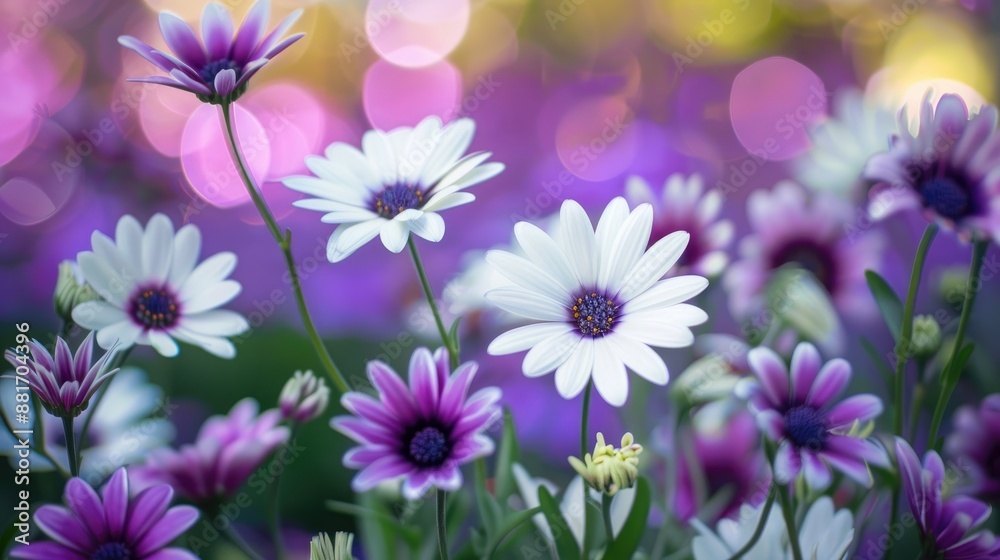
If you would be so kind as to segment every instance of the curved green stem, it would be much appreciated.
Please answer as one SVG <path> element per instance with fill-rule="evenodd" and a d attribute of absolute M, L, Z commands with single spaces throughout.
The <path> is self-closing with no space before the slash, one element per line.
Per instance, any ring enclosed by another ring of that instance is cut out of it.
<path fill-rule="evenodd" d="M 610 543 L 614 540 L 614 536 L 611 512 L 612 497 L 605 492 L 602 496 L 602 514 L 604 527 L 607 537 L 607 542 Z"/>
<path fill-rule="evenodd" d="M 333 383 L 341 393 L 347 392 L 349 389 L 345 379 L 335 364 L 318 333 L 312 320 L 302 292 L 300 281 L 291 251 L 291 231 L 287 230 L 282 234 L 274 217 L 249 171 L 249 166 L 236 138 L 237 134 L 233 122 L 233 106 L 230 102 L 220 105 L 230 155 L 251 198 L 273 238 L 281 250 L 289 273 L 299 312 L 310 339 L 323 366 Z"/>
<path fill-rule="evenodd" d="M 74 429 L 74 417 L 63 417 L 62 421 L 66 442 L 67 454 L 71 476 L 75 477 L 79 477 L 79 458 L 77 454 L 76 443 L 76 439 Z"/>
<path fill-rule="evenodd" d="M 437 488 L 436 493 L 436 513 L 437 535 L 441 560 L 448 560 L 449 556 L 448 552 L 446 518 L 446 499 L 447 493 Z"/>
<path fill-rule="evenodd" d="M 583 393 L 583 399 L 581 415 L 581 429 L 580 433 L 581 455 L 581 459 L 587 454 L 589 438 L 589 414 L 593 385 L 593 379 L 588 381 Z M 587 518 L 589 515 L 589 510 L 587 506 L 589 486 L 585 483 L 582 485 L 584 512 L 584 527 L 588 527 Z M 588 558 L 588 541 L 585 533 L 582 542 L 583 555 L 582 558 Z"/>
<path fill-rule="evenodd" d="M 459 364 L 458 348 L 455 347 L 455 341 L 452 340 L 447 328 L 444 323 L 423 265 L 416 246 L 412 233 L 407 242 L 414 265 L 425 296 L 428 302 L 444 345 L 449 353 L 449 358 L 452 369 L 456 369 Z"/>
<path fill-rule="evenodd" d="M 982 240 L 974 242 L 973 251 L 963 305 L 958 328 L 950 357 L 942 374 L 942 388 L 934 412 L 928 442 L 928 446 L 940 451 L 940 447 L 937 441 L 937 437 L 946 407 L 961 375 L 961 368 L 957 365 L 956 360 L 963 347 L 965 335 L 971 315 L 972 309 L 979 287 L 979 277 L 986 251 L 988 247 L 988 241 Z"/>
<path fill-rule="evenodd" d="M 772 481 L 772 484 L 768 491 L 768 496 L 762 509 L 760 518 L 754 532 L 748 542 L 731 556 L 729 560 L 738 560 L 750 551 L 759 540 L 764 530 L 772 508 L 779 490 Z"/>
<path fill-rule="evenodd" d="M 281 534 L 280 485 L 284 469 L 274 480 L 269 490 L 268 502 L 269 520 L 269 528 L 277 560 L 284 560 L 285 556 L 284 542 Z M 294 442 L 299 426 L 296 422 L 292 427 L 289 438 L 289 443 Z"/>
<path fill-rule="evenodd" d="M 794 560 L 803 560 L 801 549 L 799 541 L 799 536 L 795 521 L 795 517 L 787 486 L 781 484 L 776 488 L 786 526 Z"/>

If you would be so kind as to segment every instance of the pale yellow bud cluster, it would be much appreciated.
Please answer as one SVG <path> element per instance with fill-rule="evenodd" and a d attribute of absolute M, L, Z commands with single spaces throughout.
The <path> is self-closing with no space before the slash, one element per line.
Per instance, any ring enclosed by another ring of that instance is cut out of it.
<path fill-rule="evenodd" d="M 598 491 L 612 496 L 623 488 L 631 488 L 634 484 L 638 477 L 639 456 L 642 451 L 642 446 L 634 442 L 634 438 L 631 433 L 627 433 L 622 437 L 620 449 L 606 443 L 603 434 L 599 432 L 597 436 L 597 443 L 592 454 L 587 453 L 582 461 L 576 457 L 570 457 L 569 461 L 571 465 L 591 487 Z"/>

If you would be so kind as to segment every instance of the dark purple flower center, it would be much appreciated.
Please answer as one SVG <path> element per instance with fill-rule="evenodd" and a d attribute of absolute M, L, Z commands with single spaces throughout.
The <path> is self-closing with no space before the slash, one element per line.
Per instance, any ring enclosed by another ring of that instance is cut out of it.
<path fill-rule="evenodd" d="M 771 268 L 777 268 L 787 264 L 793 264 L 811 273 L 831 294 L 835 289 L 837 269 L 835 260 L 830 249 L 810 240 L 796 240 L 786 244 L 773 254 L 771 260 Z"/>
<path fill-rule="evenodd" d="M 162 329 L 174 326 L 179 316 L 179 306 L 174 295 L 164 287 L 158 288 L 146 288 L 139 290 L 130 303 L 130 314 L 138 324 L 146 329 Z"/>
<path fill-rule="evenodd" d="M 227 59 L 221 59 L 207 63 L 199 72 L 200 76 L 209 84 L 214 84 L 215 77 L 221 71 L 229 69 L 235 70 L 237 75 L 238 80 L 240 76 L 239 66 L 234 61 Z"/>
<path fill-rule="evenodd" d="M 408 453 L 409 458 L 418 465 L 426 467 L 433 467 L 441 465 L 449 454 L 450 448 L 448 439 L 443 431 L 433 426 L 429 426 L 416 431 L 409 440 Z"/>
<path fill-rule="evenodd" d="M 404 184 L 389 186 L 375 196 L 374 203 L 374 211 L 380 216 L 391 219 L 405 210 L 419 208 L 423 203 L 423 191 L 418 187 L 414 185 Z"/>
<path fill-rule="evenodd" d="M 115 542 L 101 544 L 90 556 L 90 560 L 132 560 L 134 557 L 132 550 L 123 543 Z"/>
<path fill-rule="evenodd" d="M 787 437 L 796 448 L 821 449 L 828 436 L 827 428 L 823 416 L 817 409 L 807 405 L 802 405 L 791 408 L 784 413 Z"/>
<path fill-rule="evenodd" d="M 957 220 L 974 213 L 975 207 L 974 201 L 964 183 L 947 176 L 934 176 L 925 180 L 920 184 L 919 189 L 924 205 L 943 217 L 953 220 Z"/>
<path fill-rule="evenodd" d="M 571 319 L 575 323 L 581 334 L 588 335 L 595 337 L 602 336 L 611 331 L 614 323 L 618 316 L 619 305 L 612 299 L 596 292 L 592 292 L 576 297 L 571 308 Z"/>

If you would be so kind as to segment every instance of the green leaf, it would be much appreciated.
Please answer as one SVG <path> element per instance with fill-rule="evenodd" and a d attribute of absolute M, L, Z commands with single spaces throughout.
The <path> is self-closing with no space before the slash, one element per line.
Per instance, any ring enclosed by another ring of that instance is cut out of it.
<path fill-rule="evenodd" d="M 486 487 L 486 467 L 485 460 L 480 459 L 475 462 L 475 498 L 477 511 L 488 541 L 492 539 L 500 522 L 502 515 L 502 511 L 500 505 Z"/>
<path fill-rule="evenodd" d="M 974 343 L 967 343 L 955 356 L 953 361 L 946 366 L 946 377 L 952 385 L 957 384 L 958 379 L 964 369 L 967 362 L 973 353 L 974 347 Z"/>
<path fill-rule="evenodd" d="M 559 560 L 580 560 L 580 551 L 574 537 L 561 513 L 557 504 L 548 489 L 543 484 L 538 490 L 540 506 L 549 524 L 555 539 L 556 549 Z"/>
<path fill-rule="evenodd" d="M 7 557 L 6 553 L 8 549 L 14 541 L 14 540 L 17 535 L 18 531 L 14 523 L 13 518 L 10 524 L 0 537 L 0 557 L 6 558 Z"/>
<path fill-rule="evenodd" d="M 455 318 L 455 320 L 449 330 L 449 337 L 452 342 L 453 348 L 457 356 L 460 352 L 460 341 L 458 333 L 461 317 Z"/>
<path fill-rule="evenodd" d="M 868 285 L 885 322 L 889 328 L 894 340 L 898 342 L 903 319 L 903 305 L 901 300 L 885 279 L 872 270 L 866 270 L 865 274 Z"/>
<path fill-rule="evenodd" d="M 501 525 L 494 540 L 487 547 L 488 553 L 486 557 L 491 559 L 496 553 L 498 548 L 507 536 L 524 523 L 531 519 L 532 516 L 542 512 L 541 507 L 537 507 L 527 510 L 517 511 L 507 517 Z"/>
<path fill-rule="evenodd" d="M 877 370 L 882 376 L 887 388 L 892 389 L 894 385 L 895 373 L 891 371 L 886 363 L 880 355 L 874 345 L 866 338 L 861 337 L 861 345 L 869 356 Z"/>
<path fill-rule="evenodd" d="M 502 437 L 497 456 L 497 460 L 495 468 L 496 488 L 496 500 L 501 503 L 506 503 L 508 497 L 514 492 L 515 482 L 512 469 L 512 465 L 519 460 L 519 448 L 512 415 L 508 409 L 504 408 L 504 424 Z"/>
<path fill-rule="evenodd" d="M 637 480 L 634 502 L 625 523 L 615 539 L 610 543 L 605 552 L 603 558 L 609 560 L 630 559 L 639 546 L 646 528 L 648 516 L 651 504 L 651 495 L 650 484 L 643 476 Z"/>

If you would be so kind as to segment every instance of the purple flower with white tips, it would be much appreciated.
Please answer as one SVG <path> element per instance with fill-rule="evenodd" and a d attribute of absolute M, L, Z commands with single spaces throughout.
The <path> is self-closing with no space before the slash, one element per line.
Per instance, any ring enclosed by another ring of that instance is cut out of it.
<path fill-rule="evenodd" d="M 68 345 L 60 336 L 56 338 L 55 357 L 41 344 L 36 340 L 29 341 L 27 345 L 31 352 L 31 357 L 8 350 L 4 353 L 6 360 L 16 368 L 27 368 L 27 372 L 24 376 L 33 393 L 38 397 L 46 411 L 54 416 L 62 418 L 75 418 L 87 409 L 94 394 L 110 376 L 119 370 L 104 371 L 112 352 L 107 353 L 91 365 L 93 351 L 94 333 L 91 332 L 73 355 Z"/>
<path fill-rule="evenodd" d="M 49 505 L 41 506 L 34 515 L 36 523 L 52 540 L 33 543 L 13 549 L 11 558 L 26 560 L 196 560 L 197 556 L 187 550 L 167 546 L 197 521 L 199 511 L 189 506 L 169 507 L 174 493 L 170 485 L 156 485 L 130 497 L 130 484 L 126 469 L 120 468 L 112 476 L 100 494 L 80 478 L 72 478 L 66 485 L 64 498 L 68 507 Z"/>
<path fill-rule="evenodd" d="M 277 449 L 288 441 L 290 433 L 289 428 L 277 426 L 281 419 L 280 410 L 270 410 L 258 415 L 258 403 L 250 397 L 236 404 L 227 416 L 216 416 L 208 419 L 202 427 L 195 442 L 177 449 L 161 449 L 152 452 L 146 463 L 135 470 L 136 479 L 144 485 L 167 483 L 185 497 L 201 505 L 213 504 L 234 494 L 254 471 Z"/>
<path fill-rule="evenodd" d="M 760 429 L 770 439 L 779 443 L 773 467 L 775 479 L 781 483 L 789 483 L 802 473 L 812 489 L 826 489 L 832 480 L 831 466 L 860 483 L 871 486 L 872 480 L 867 463 L 886 467 L 889 462 L 884 450 L 868 439 L 854 436 L 851 430 L 877 417 L 883 410 L 882 400 L 871 394 L 855 395 L 835 404 L 835 400 L 848 384 L 852 373 L 850 364 L 842 359 L 834 359 L 823 364 L 818 351 L 811 343 L 803 342 L 795 348 L 791 362 L 791 374 L 781 358 L 772 350 L 762 347 L 752 349 L 747 358 L 756 378 L 744 380 L 736 390 L 748 400 Z"/>
<path fill-rule="evenodd" d="M 361 392 L 347 392 L 340 401 L 353 416 L 334 417 L 330 426 L 361 444 L 345 453 L 344 464 L 351 468 L 363 468 L 352 481 L 355 492 L 365 492 L 382 482 L 406 476 L 402 489 L 404 497 L 410 500 L 420 499 L 430 487 L 448 491 L 458 490 L 462 484 L 461 465 L 494 452 L 494 442 L 482 433 L 501 415 L 497 402 L 502 394 L 496 387 L 484 388 L 467 397 L 469 388 L 478 368 L 475 362 L 463 363 L 452 375 L 448 363 L 448 354 L 441 348 L 433 355 L 425 348 L 418 348 L 412 355 L 409 367 L 409 389 L 390 367 L 379 361 L 368 362 L 367 374 L 379 394 L 379 401 Z"/>
<path fill-rule="evenodd" d="M 1000 137 L 997 133 L 997 109 L 989 104 L 972 116 L 963 98 L 953 94 L 943 95 L 935 106 L 930 102 L 932 92 L 928 91 L 920 105 L 920 128 L 915 136 L 909 132 L 907 112 L 904 108 L 898 116 L 900 134 L 890 139 L 891 145 L 887 152 L 873 156 L 865 168 L 864 177 L 876 182 L 869 193 L 869 211 L 876 220 L 904 210 L 919 210 L 928 221 L 937 222 L 955 231 L 962 240 L 1000 238 Z"/>
<path fill-rule="evenodd" d="M 159 13 L 159 22 L 163 37 L 173 54 L 160 51 L 132 36 L 122 36 L 117 40 L 121 45 L 134 51 L 170 76 L 155 76 L 128 80 L 163 85 L 194 93 L 201 101 L 216 104 L 231 103 L 246 91 L 249 79 L 272 58 L 303 37 L 304 32 L 282 38 L 303 12 L 297 10 L 284 19 L 272 32 L 264 37 L 264 30 L 269 17 L 270 3 L 266 0 L 255 3 L 234 37 L 234 27 L 230 14 L 220 3 L 206 4 L 202 17 L 200 42 L 191 27 L 180 18 L 168 12 Z"/>
<path fill-rule="evenodd" d="M 985 398 L 978 408 L 971 406 L 964 406 L 957 411 L 954 418 L 954 431 L 946 441 L 945 450 L 948 455 L 964 461 L 970 471 L 971 485 L 970 491 L 985 499 L 992 501 L 1000 501 L 1000 394 L 994 394 Z"/>
<path fill-rule="evenodd" d="M 916 520 L 921 539 L 932 547 L 931 553 L 925 557 L 949 560 L 965 560 L 994 559 L 1000 557 L 1000 542 L 991 531 L 982 528 L 992 512 L 989 505 L 968 496 L 945 496 L 945 466 L 939 454 L 932 450 L 926 453 L 922 464 L 911 446 L 904 439 L 896 438 L 896 452 L 904 488 L 911 511 Z"/>

